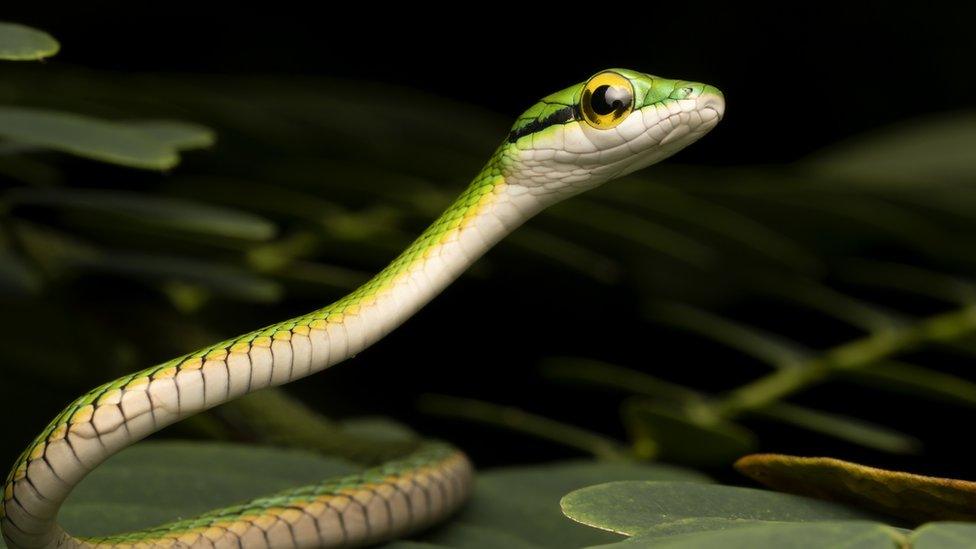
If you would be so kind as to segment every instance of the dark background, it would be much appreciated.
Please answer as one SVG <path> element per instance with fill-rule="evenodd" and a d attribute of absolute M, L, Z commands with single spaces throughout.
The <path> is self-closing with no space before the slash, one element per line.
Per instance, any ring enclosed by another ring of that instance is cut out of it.
<path fill-rule="evenodd" d="M 973 107 L 976 85 L 971 19 L 955 5 L 898 7 L 879 2 L 840 7 L 821 5 L 797 10 L 690 4 L 600 4 L 532 10 L 511 4 L 397 8 L 366 6 L 360 11 L 288 3 L 232 8 L 202 2 L 151 7 L 121 2 L 91 2 L 42 7 L 6 6 L 1 17 L 45 29 L 61 40 L 62 52 L 48 64 L 55 67 L 78 66 L 121 73 L 190 73 L 234 75 L 307 75 L 355 79 L 412 88 L 514 117 L 536 99 L 604 68 L 618 66 L 715 84 L 727 94 L 727 117 L 711 135 L 678 156 L 676 162 L 708 165 L 787 164 L 845 138 L 873 128 L 927 114 Z M 464 279 L 397 332 L 348 364 L 289 389 L 330 415 L 387 413 L 425 432 L 454 441 L 472 453 L 479 465 L 507 464 L 576 455 L 562 447 L 507 432 L 429 417 L 414 410 L 414 396 L 427 391 L 477 397 L 553 416 L 622 438 L 616 410 L 619 395 L 543 383 L 530 373 L 541 358 L 557 354 L 586 356 L 634 366 L 717 392 L 749 379 L 764 370 L 718 346 L 664 327 L 635 323 L 637 304 L 626 288 L 602 288 L 575 302 L 582 280 L 557 273 L 526 273 L 516 265 L 480 277 Z M 928 449 L 922 460 L 878 455 L 827 439 L 772 425 L 754 424 L 765 450 L 846 457 L 937 473 L 976 476 L 968 467 L 972 456 L 956 453 L 957 430 L 946 422 L 957 411 L 934 404 L 908 408 L 883 402 L 883 394 L 836 387 L 802 396 L 806 403 L 852 412 L 926 438 Z M 808 344 L 827 346 L 851 335 L 838 328 L 822 328 L 819 319 L 789 316 L 775 304 L 732 303 L 725 306 L 742 318 L 766 318 L 785 330 L 810 331 Z M 311 301 L 294 301 L 272 310 L 255 306 L 236 321 L 242 331 L 317 306 Z M 42 425 L 41 408 L 53 415 L 64 395 L 48 395 L 30 411 L 28 433 Z M 681 379 L 686 359 L 707 365 L 708 375 Z M 106 300 L 105 317 L 125 316 L 125 304 Z M 78 290 L 110 295 L 112 287 L 96 280 Z M 6 440 L 1 455 L 10 457 L 28 440 Z"/>
<path fill-rule="evenodd" d="M 174 2 L 154 10 L 117 1 L 60 4 L 56 9 L 6 8 L 7 17 L 50 30 L 64 46 L 56 62 L 120 71 L 170 71 L 215 74 L 286 74 L 340 76 L 411 87 L 515 116 L 536 99 L 606 67 L 621 66 L 664 76 L 708 81 L 726 91 L 730 114 L 722 125 L 722 135 L 685 152 L 687 162 L 735 164 L 789 162 L 844 136 L 916 115 L 970 106 L 976 91 L 971 11 L 963 2 L 894 5 L 886 2 L 824 3 L 789 8 L 694 2 L 684 6 L 593 6 L 593 13 L 576 13 L 570 8 L 472 4 L 454 7 L 388 7 L 351 10 L 346 7 L 283 2 L 256 7 Z"/>

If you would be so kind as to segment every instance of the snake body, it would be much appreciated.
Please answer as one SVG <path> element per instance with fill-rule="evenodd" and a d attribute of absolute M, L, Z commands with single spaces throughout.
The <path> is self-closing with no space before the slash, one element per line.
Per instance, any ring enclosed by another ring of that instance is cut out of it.
<path fill-rule="evenodd" d="M 442 443 L 429 443 L 398 460 L 349 476 L 295 489 L 146 530 L 100 538 L 72 537 L 55 522 L 60 506 L 83 477 L 111 455 L 174 422 L 262 388 L 283 384 L 319 371 L 355 355 L 390 332 L 438 294 L 495 243 L 546 206 L 667 157 L 707 133 L 720 119 L 725 108 L 722 93 L 710 86 L 614 68 L 544 98 L 519 117 L 508 136 L 459 198 L 388 266 L 355 291 L 322 309 L 237 337 L 104 384 L 75 400 L 34 440 L 15 463 L 3 487 L 0 520 L 4 539 L 13 548 L 72 547 L 329 547 L 371 544 L 417 531 L 455 512 L 472 490 L 473 468 L 462 452 Z"/>

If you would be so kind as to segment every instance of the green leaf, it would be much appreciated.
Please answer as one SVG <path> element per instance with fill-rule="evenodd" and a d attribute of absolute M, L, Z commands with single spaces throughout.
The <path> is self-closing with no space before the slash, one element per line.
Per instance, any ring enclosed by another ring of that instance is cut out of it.
<path fill-rule="evenodd" d="M 545 211 L 544 215 L 549 218 L 609 235 L 623 242 L 631 242 L 695 266 L 705 267 L 713 263 L 716 257 L 716 251 L 704 244 L 666 227 L 650 222 L 646 218 L 612 207 L 590 201 L 577 200 L 565 202 Z"/>
<path fill-rule="evenodd" d="M 907 122 L 843 143 L 807 161 L 808 168 L 820 175 L 885 185 L 896 184 L 924 185 L 927 190 L 934 183 L 970 180 L 976 176 L 976 163 L 971 152 L 976 148 L 976 112 L 959 112 Z"/>
<path fill-rule="evenodd" d="M 939 402 L 947 402 L 970 407 L 976 407 L 976 383 L 957 376 L 922 367 L 901 362 L 887 361 L 861 369 L 841 372 L 844 379 L 862 383 L 868 387 L 885 389 L 900 393 L 926 398 Z"/>
<path fill-rule="evenodd" d="M 648 306 L 648 314 L 655 320 L 673 326 L 689 330 L 733 348 L 778 368 L 784 369 L 798 366 L 807 359 L 809 353 L 797 344 L 748 325 L 737 322 L 698 308 L 678 303 L 656 303 Z"/>
<path fill-rule="evenodd" d="M 612 535 L 581 526 L 565 519 L 560 512 L 559 505 L 560 498 L 570 491 L 598 482 L 628 479 L 681 481 L 684 486 L 709 481 L 704 475 L 685 469 L 662 465 L 644 465 L 633 463 L 601 463 L 579 461 L 520 467 L 512 467 L 478 473 L 474 497 L 456 518 L 459 523 L 503 531 L 540 546 L 562 549 L 586 544 L 605 543 L 617 539 Z"/>
<path fill-rule="evenodd" d="M 279 284 L 234 265 L 210 261 L 171 256 L 130 253 L 106 253 L 70 263 L 71 267 L 107 273 L 119 274 L 131 278 L 162 282 L 169 296 L 180 304 L 180 290 L 179 285 L 189 285 L 197 290 L 204 290 L 202 298 L 208 293 L 255 303 L 269 303 L 279 301 L 284 293 Z M 195 308 L 191 302 L 190 311 Z"/>
<path fill-rule="evenodd" d="M 212 206 L 193 201 L 136 193 L 106 190 L 88 190 L 16 188 L 3 195 L 4 200 L 14 206 L 21 205 L 42 206 L 74 211 L 78 211 L 123 219 L 129 222 L 188 233 L 258 241 L 264 241 L 273 237 L 277 230 L 273 223 L 259 216 L 227 208 Z"/>
<path fill-rule="evenodd" d="M 758 482 L 777 490 L 845 503 L 906 519 L 916 524 L 932 520 L 976 520 L 976 482 L 927 476 L 898 471 L 885 470 L 831 458 L 812 458 L 773 454 L 758 454 L 741 458 L 735 465 L 736 469 Z"/>
<path fill-rule="evenodd" d="M 317 482 L 329 477 L 356 472 L 358 468 L 348 462 L 299 451 L 239 445 L 179 442 L 149 442 L 132 447 L 111 458 L 87 477 L 71 495 L 60 515 L 61 522 L 70 533 L 81 535 L 104 535 L 153 526 L 178 517 L 194 516 L 209 510 L 289 488 Z"/>
<path fill-rule="evenodd" d="M 127 122 L 128 126 L 139 130 L 146 135 L 168 146 L 178 150 L 187 150 L 211 147 L 216 142 L 216 136 L 213 130 L 201 125 L 175 120 L 137 120 Z"/>
<path fill-rule="evenodd" d="M 639 371 L 596 360 L 576 357 L 553 357 L 544 361 L 539 368 L 546 378 L 573 381 L 592 386 L 603 386 L 627 392 L 672 401 L 688 401 L 703 400 L 707 396 L 693 389 L 664 380 Z"/>
<path fill-rule="evenodd" d="M 867 512 L 837 504 L 791 495 L 761 490 L 708 484 L 676 482 L 621 481 L 601 484 L 577 490 L 563 497 L 560 504 L 567 517 L 596 528 L 630 536 L 651 535 L 656 528 L 681 524 L 687 530 L 712 530 L 723 521 L 804 522 L 842 520 L 869 520 L 877 518 Z"/>
<path fill-rule="evenodd" d="M 863 521 L 836 521 L 834 522 L 804 523 L 741 524 L 724 530 L 675 535 L 668 537 L 639 537 L 615 544 L 598 546 L 602 549 L 633 549 L 650 548 L 673 549 L 746 549 L 767 548 L 802 549 L 904 549 L 904 536 L 893 528 L 882 524 Z"/>
<path fill-rule="evenodd" d="M 343 430 L 352 435 L 369 440 L 374 440 L 380 443 L 389 442 L 397 443 L 417 441 L 418 434 L 403 424 L 382 416 L 365 416 L 343 420 L 338 423 Z"/>
<path fill-rule="evenodd" d="M 972 548 L 976 537 L 976 524 L 970 523 L 938 522 L 927 524 L 914 531 L 910 537 L 912 549 L 967 549 Z"/>
<path fill-rule="evenodd" d="M 753 434 L 741 426 L 713 415 L 706 409 L 690 403 L 684 408 L 664 406 L 641 398 L 627 400 L 622 408 L 623 418 L 639 455 L 645 456 L 649 451 L 666 460 L 682 463 L 705 465 L 716 465 L 727 464 L 744 455 L 753 451 L 757 443 Z"/>
<path fill-rule="evenodd" d="M 178 148 L 199 145 L 211 139 L 203 135 L 199 127 L 173 122 L 130 123 L 109 121 L 72 113 L 21 107 L 0 106 L 0 137 L 18 143 L 43 147 L 92 159 L 137 168 L 163 170 L 174 167 L 179 161 Z"/>
<path fill-rule="evenodd" d="M 10 296 L 21 297 L 33 294 L 41 288 L 41 281 L 37 275 L 20 257 L 9 251 L 0 248 L 0 297 Z"/>
<path fill-rule="evenodd" d="M 45 32 L 23 25 L 15 23 L 0 22 L 0 60 L 11 60 L 15 61 L 38 60 L 55 55 L 60 49 L 59 43 L 51 36 Z"/>
<path fill-rule="evenodd" d="M 676 188 L 651 181 L 661 176 L 659 171 L 652 176 L 643 176 L 636 174 L 600 188 L 594 196 L 608 196 L 617 206 L 637 208 L 655 218 L 667 217 L 676 219 L 691 226 L 703 228 L 714 234 L 757 252 L 768 258 L 805 271 L 815 271 L 819 269 L 819 260 L 797 243 L 747 216 L 742 215 L 723 205 L 700 199 Z M 697 167 L 680 167 L 705 181 L 721 178 L 724 174 Z"/>
<path fill-rule="evenodd" d="M 768 420 L 794 425 L 863 446 L 887 452 L 904 454 L 917 453 L 921 448 L 921 441 L 915 438 L 890 428 L 853 417 L 829 413 L 785 403 L 778 402 L 771 404 L 765 408 L 751 412 Z"/>
<path fill-rule="evenodd" d="M 462 519 L 448 522 L 445 526 L 436 529 L 429 534 L 423 535 L 424 543 L 432 544 L 438 547 L 446 547 L 454 549 L 540 549 L 544 547 L 525 540 L 506 531 L 510 528 L 490 528 L 464 523 Z"/>
<path fill-rule="evenodd" d="M 346 461 L 305 452 L 243 445 L 178 442 L 149 442 L 125 450 L 94 471 L 72 494 L 61 513 L 62 524 L 72 533 L 83 535 L 102 535 L 153 526 L 177 517 L 189 517 L 218 507 L 356 471 L 357 467 Z M 400 542 L 393 547 L 445 546 L 467 548 L 507 547 L 526 549 L 537 547 L 560 548 L 612 541 L 615 537 L 565 520 L 559 510 L 559 498 L 568 491 L 596 482 L 626 478 L 682 480 L 689 483 L 708 481 L 696 472 L 668 466 L 653 466 L 625 463 L 598 463 L 581 461 L 487 471 L 479 475 L 473 498 L 455 518 L 440 527 L 415 538 L 424 545 Z"/>

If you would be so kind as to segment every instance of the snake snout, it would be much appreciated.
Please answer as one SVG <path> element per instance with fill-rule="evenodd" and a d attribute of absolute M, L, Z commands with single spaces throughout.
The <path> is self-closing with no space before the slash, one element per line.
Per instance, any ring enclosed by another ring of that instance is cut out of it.
<path fill-rule="evenodd" d="M 714 117 L 720 121 L 724 114 L 725 106 L 724 94 L 717 88 L 713 86 L 706 85 L 697 99 L 698 103 L 698 109 L 703 115 L 710 112 L 714 113 Z"/>

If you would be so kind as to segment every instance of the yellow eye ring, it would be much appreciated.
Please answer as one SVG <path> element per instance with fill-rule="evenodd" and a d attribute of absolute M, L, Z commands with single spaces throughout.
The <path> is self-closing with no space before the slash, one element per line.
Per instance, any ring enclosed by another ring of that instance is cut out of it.
<path fill-rule="evenodd" d="M 623 121 L 633 110 L 634 98 L 633 86 L 628 79 L 613 71 L 604 71 L 590 78 L 583 87 L 579 105 L 583 118 L 591 127 L 603 130 L 613 128 Z"/>

